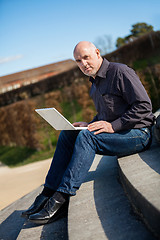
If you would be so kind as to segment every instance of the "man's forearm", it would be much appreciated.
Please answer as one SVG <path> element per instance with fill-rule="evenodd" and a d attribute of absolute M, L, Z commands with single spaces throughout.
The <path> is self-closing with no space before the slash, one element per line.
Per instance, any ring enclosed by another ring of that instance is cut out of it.
<path fill-rule="evenodd" d="M 140 103 L 136 103 L 125 113 L 120 117 L 112 122 L 111 123 L 114 130 L 116 132 L 133 128 L 136 124 L 141 122 L 142 120 L 146 118 L 149 113 L 150 115 L 151 109 L 152 111 L 151 106 L 148 102 L 142 102 Z"/>

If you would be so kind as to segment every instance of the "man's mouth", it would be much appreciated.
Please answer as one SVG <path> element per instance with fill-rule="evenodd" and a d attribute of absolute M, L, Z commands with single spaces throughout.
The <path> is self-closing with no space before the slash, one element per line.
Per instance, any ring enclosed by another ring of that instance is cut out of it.
<path fill-rule="evenodd" d="M 89 68 L 85 68 L 84 70 L 87 71 L 91 70 L 91 67 L 87 67 Z"/>

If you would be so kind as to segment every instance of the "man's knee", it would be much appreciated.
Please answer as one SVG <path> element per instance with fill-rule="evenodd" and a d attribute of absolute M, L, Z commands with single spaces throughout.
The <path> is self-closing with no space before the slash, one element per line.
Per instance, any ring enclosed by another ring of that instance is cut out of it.
<path fill-rule="evenodd" d="M 81 130 L 78 135 L 78 137 L 84 139 L 82 138 L 86 138 L 87 139 L 90 133 L 87 129 L 83 129 L 85 130 Z"/>
<path fill-rule="evenodd" d="M 91 146 L 95 145 L 94 142 L 94 134 L 88 130 L 87 129 L 85 130 L 80 131 L 78 135 L 77 140 L 82 143 L 91 145 Z"/>

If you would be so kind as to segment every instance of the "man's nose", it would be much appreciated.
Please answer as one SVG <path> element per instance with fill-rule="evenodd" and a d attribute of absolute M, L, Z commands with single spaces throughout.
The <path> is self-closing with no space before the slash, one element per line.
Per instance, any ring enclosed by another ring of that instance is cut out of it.
<path fill-rule="evenodd" d="M 82 59 L 81 61 L 81 65 L 84 66 L 88 65 L 87 64 L 86 60 Z"/>

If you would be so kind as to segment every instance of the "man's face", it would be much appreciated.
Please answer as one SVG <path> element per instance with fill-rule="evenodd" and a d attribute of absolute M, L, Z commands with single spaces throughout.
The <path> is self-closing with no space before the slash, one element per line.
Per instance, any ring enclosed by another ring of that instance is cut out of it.
<path fill-rule="evenodd" d="M 79 48 L 78 46 L 74 53 L 74 57 L 76 62 L 78 66 L 85 75 L 95 77 L 98 70 L 99 70 L 102 60 L 99 50 L 95 48 L 95 49 L 91 47 L 84 46 L 80 46 Z"/>

